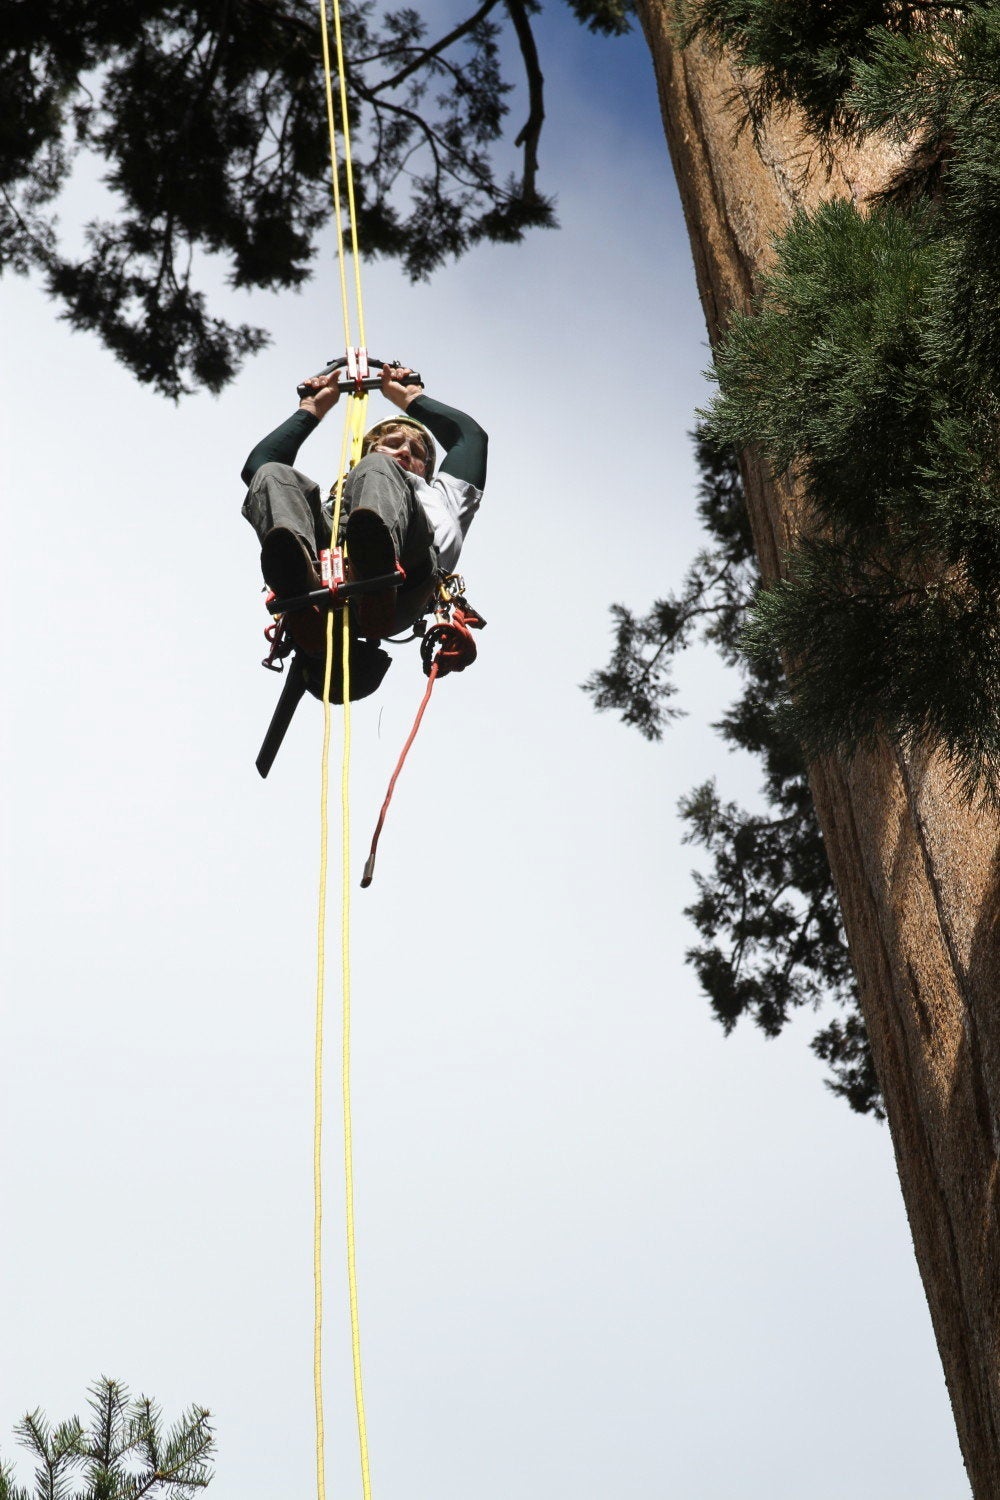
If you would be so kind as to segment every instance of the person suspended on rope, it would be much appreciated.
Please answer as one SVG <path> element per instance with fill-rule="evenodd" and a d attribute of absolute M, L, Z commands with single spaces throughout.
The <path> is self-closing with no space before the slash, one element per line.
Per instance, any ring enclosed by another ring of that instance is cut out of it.
<path fill-rule="evenodd" d="M 487 434 L 471 417 L 426 395 L 420 385 L 407 382 L 411 368 L 386 365 L 381 372 L 381 392 L 403 415 L 378 422 L 365 436 L 362 457 L 344 480 L 339 541 L 346 546 L 349 579 L 362 580 L 393 574 L 398 561 L 406 575 L 402 587 L 362 596 L 354 606 L 357 633 L 372 639 L 405 632 L 428 609 L 438 577 L 455 570 L 468 528 L 479 506 L 486 478 Z M 309 388 L 297 411 L 253 448 L 241 472 L 248 489 L 242 512 L 261 540 L 261 566 L 264 580 L 278 598 L 292 598 L 321 586 L 317 554 L 331 545 L 332 496 L 324 503 L 318 484 L 293 467 L 301 445 L 339 399 L 338 374 L 310 377 L 302 384 Z M 288 615 L 288 629 L 297 647 L 311 656 L 325 654 L 325 616 L 312 606 Z M 446 452 L 438 466 L 435 439 Z"/>

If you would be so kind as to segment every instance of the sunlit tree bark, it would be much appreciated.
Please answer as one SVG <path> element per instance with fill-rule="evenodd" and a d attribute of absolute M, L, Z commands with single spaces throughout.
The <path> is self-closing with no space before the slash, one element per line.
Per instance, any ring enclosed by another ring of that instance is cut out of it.
<path fill-rule="evenodd" d="M 908 756 L 886 748 L 858 755 L 849 767 L 824 761 L 811 767 L 811 783 L 838 890 L 885 1103 L 911 1230 L 974 1494 L 984 1500 L 1000 1495 L 1000 1229 L 997 1208 L 1000 1101 L 1000 1011 L 997 980 L 1000 903 L 997 817 L 962 803 L 936 758 Z M 861 206 L 901 167 L 900 153 L 878 144 L 824 153 L 793 115 L 767 118 L 758 133 L 740 128 L 748 80 L 697 44 L 680 48 L 669 0 L 638 0 L 637 10 L 654 59 L 666 133 L 682 196 L 709 335 L 715 343 L 733 310 L 746 310 L 762 273 L 773 263 L 773 242 L 798 208 L 810 209 L 832 196 L 848 196 Z M 801 516 L 801 501 L 793 485 L 773 482 L 751 452 L 745 454 L 744 476 L 756 547 L 765 581 L 777 577 Z"/>

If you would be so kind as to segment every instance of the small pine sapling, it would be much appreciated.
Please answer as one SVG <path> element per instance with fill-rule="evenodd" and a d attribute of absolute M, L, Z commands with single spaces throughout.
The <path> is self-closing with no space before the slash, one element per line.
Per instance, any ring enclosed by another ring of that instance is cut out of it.
<path fill-rule="evenodd" d="M 96 1382 L 89 1392 L 90 1421 L 86 1428 L 76 1416 L 55 1426 L 38 1409 L 24 1417 L 14 1431 L 35 1462 L 34 1487 L 19 1486 L 10 1465 L 0 1463 L 0 1500 L 147 1500 L 190 1500 L 211 1481 L 214 1435 L 208 1410 L 192 1405 L 173 1426 L 165 1427 L 159 1407 L 147 1397 L 132 1398 L 124 1384 L 105 1377 Z"/>

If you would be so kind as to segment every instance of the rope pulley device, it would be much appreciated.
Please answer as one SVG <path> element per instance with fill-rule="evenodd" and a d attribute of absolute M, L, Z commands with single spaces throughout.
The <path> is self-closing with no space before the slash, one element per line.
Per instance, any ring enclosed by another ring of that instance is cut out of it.
<path fill-rule="evenodd" d="M 471 630 L 484 628 L 487 622 L 468 602 L 464 595 L 465 581 L 460 575 L 454 574 L 446 577 L 438 586 L 438 600 L 435 612 L 435 624 L 425 631 L 421 645 L 421 657 L 425 674 L 430 677 L 433 671 L 439 677 L 453 671 L 462 671 L 477 659 L 477 646 Z"/>
<path fill-rule="evenodd" d="M 384 361 L 368 355 L 367 350 L 362 347 L 356 348 L 349 347 L 345 356 L 332 360 L 312 378 L 324 377 L 337 371 L 343 371 L 346 378 L 338 380 L 341 393 L 360 394 L 379 389 L 382 377 L 372 373 L 372 368 L 382 370 L 386 368 L 399 367 L 400 361 Z M 424 385 L 418 372 L 411 372 L 407 379 L 407 385 Z M 304 383 L 297 385 L 297 394 L 301 400 L 310 395 L 310 387 Z"/>

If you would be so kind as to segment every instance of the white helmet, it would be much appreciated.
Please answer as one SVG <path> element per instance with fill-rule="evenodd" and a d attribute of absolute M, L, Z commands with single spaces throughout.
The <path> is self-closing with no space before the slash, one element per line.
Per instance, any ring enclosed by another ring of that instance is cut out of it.
<path fill-rule="evenodd" d="M 401 428 L 412 430 L 419 434 L 426 447 L 427 457 L 424 477 L 429 480 L 433 474 L 437 459 L 436 447 L 433 438 L 427 429 L 413 418 L 402 415 L 398 418 L 387 418 L 377 423 L 365 433 L 362 445 L 362 456 L 366 455 L 371 449 L 377 445 L 383 435 Z"/>

